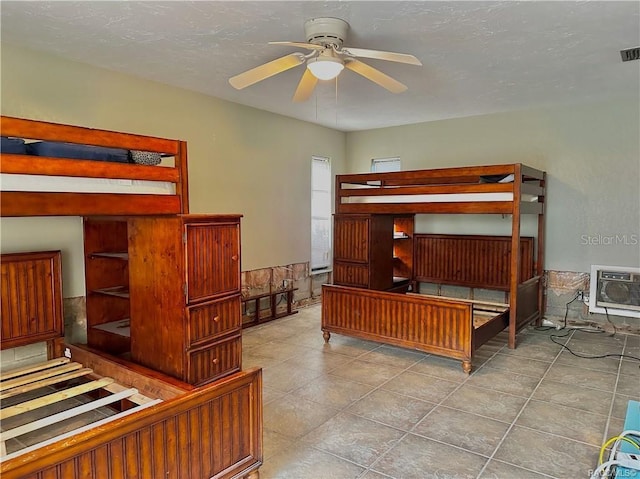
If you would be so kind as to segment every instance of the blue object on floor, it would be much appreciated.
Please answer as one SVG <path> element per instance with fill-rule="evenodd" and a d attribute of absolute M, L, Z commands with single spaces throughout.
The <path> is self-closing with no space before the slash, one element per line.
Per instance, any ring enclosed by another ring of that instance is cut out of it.
<path fill-rule="evenodd" d="M 640 431 L 640 402 L 632 400 L 629 400 L 623 430 L 629 430 Z M 617 467 L 615 479 L 631 478 L 640 479 L 640 471 L 636 469 L 632 469 L 623 467 Z M 620 452 L 640 455 L 640 450 L 629 443 L 625 441 L 623 441 L 620 447 Z"/>

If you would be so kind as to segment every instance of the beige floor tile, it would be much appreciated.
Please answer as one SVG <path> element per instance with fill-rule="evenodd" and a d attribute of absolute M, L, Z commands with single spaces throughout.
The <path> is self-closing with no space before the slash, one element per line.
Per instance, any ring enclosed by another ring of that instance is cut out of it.
<path fill-rule="evenodd" d="M 552 476 L 543 475 L 529 470 L 524 469 L 496 460 L 491 460 L 483 472 L 479 477 L 479 479 L 547 479 Z"/>
<path fill-rule="evenodd" d="M 636 400 L 640 400 L 640 380 L 632 376 L 624 375 L 620 375 L 616 388 L 616 393 L 630 396 L 636 398 Z"/>
<path fill-rule="evenodd" d="M 409 479 L 475 479 L 486 462 L 486 458 L 454 447 L 411 434 L 407 434 L 399 443 L 383 456 L 370 469 L 396 478 Z"/>
<path fill-rule="evenodd" d="M 510 423 L 515 419 L 527 400 L 521 397 L 505 394 L 501 392 L 476 387 L 466 384 L 457 390 L 443 402 L 443 405 L 471 413 Z"/>
<path fill-rule="evenodd" d="M 401 373 L 403 369 L 390 366 L 372 363 L 357 359 L 345 365 L 345 367 L 334 370 L 333 374 L 356 382 L 368 384 L 372 386 L 378 386 Z"/>
<path fill-rule="evenodd" d="M 366 470 L 361 467 L 330 454 L 316 449 L 308 445 L 299 444 L 272 457 L 259 469 L 261 479 L 356 479 Z"/>
<path fill-rule="evenodd" d="M 534 377 L 510 371 L 497 369 L 488 367 L 489 361 L 484 366 L 472 374 L 466 384 L 502 392 L 513 395 L 525 397 L 529 397 L 540 381 L 539 377 Z M 527 360 L 526 362 L 530 362 L 534 360 Z"/>
<path fill-rule="evenodd" d="M 430 376 L 409 371 L 405 371 L 392 379 L 383 385 L 382 389 L 395 392 L 400 394 L 435 403 L 440 402 L 458 387 L 458 383 L 437 378 Z"/>
<path fill-rule="evenodd" d="M 543 361 L 552 361 L 562 349 L 562 346 L 552 343 L 550 340 L 549 343 L 529 343 L 517 344 L 517 347 L 513 349 L 503 348 L 500 352 L 504 354 L 508 354 L 524 358 L 535 359 Z"/>
<path fill-rule="evenodd" d="M 325 351 L 321 349 L 307 349 L 302 356 L 291 358 L 283 362 L 282 365 L 287 365 L 288 367 L 295 368 L 301 365 L 308 369 L 312 369 L 324 373 L 328 373 L 336 369 L 342 369 L 347 367 L 350 362 L 355 360 L 351 357 Z"/>
<path fill-rule="evenodd" d="M 491 368 L 509 371 L 521 375 L 531 376 L 538 379 L 542 377 L 551 365 L 551 362 L 529 359 L 524 361 L 519 357 L 511 355 L 498 353 L 484 364 L 484 368 Z"/>
<path fill-rule="evenodd" d="M 299 438 L 319 426 L 338 413 L 337 409 L 300 398 L 295 396 L 288 395 L 278 401 L 274 401 L 264 405 L 264 427 L 289 438 Z"/>
<path fill-rule="evenodd" d="M 613 391 L 607 392 L 586 388 L 552 380 L 546 378 L 541 381 L 539 386 L 532 396 L 535 399 L 551 402 L 555 404 L 563 405 L 599 414 L 608 415 L 613 395 Z"/>
<path fill-rule="evenodd" d="M 509 428 L 509 423 L 502 422 L 473 414 L 467 413 L 442 406 L 438 406 L 413 429 L 412 433 L 439 441 L 487 456 L 492 454 Z"/>
<path fill-rule="evenodd" d="M 495 459 L 518 465 L 531 470 L 560 478 L 583 477 L 589 477 L 589 471 L 595 468 L 599 447 L 590 445 L 553 435 L 515 426 L 508 434 L 495 455 Z"/>
<path fill-rule="evenodd" d="M 616 374 L 607 372 L 593 370 L 567 366 L 559 364 L 554 364 L 549 370 L 545 378 L 546 379 L 571 385 L 596 389 L 609 392 L 613 390 L 616 383 Z"/>
<path fill-rule="evenodd" d="M 320 371 L 312 369 L 307 369 L 302 367 L 292 368 L 290 364 L 283 364 L 282 363 L 269 367 L 263 369 L 263 379 L 264 383 L 273 389 L 283 392 L 289 392 L 311 382 L 316 378 L 324 374 Z"/>
<path fill-rule="evenodd" d="M 293 391 L 292 395 L 339 409 L 343 409 L 353 403 L 372 390 L 372 386 L 347 380 L 339 377 L 327 374 L 318 377 L 309 383 Z"/>
<path fill-rule="evenodd" d="M 354 357 L 356 358 L 381 346 L 381 344 L 370 341 L 366 341 L 345 336 L 336 334 L 332 334 L 329 343 L 323 343 L 323 348 L 327 351 Z"/>
<path fill-rule="evenodd" d="M 263 386 L 262 390 L 263 398 L 263 404 L 266 404 L 272 401 L 281 399 L 287 394 L 277 390 L 264 385 Z"/>
<path fill-rule="evenodd" d="M 624 376 L 628 376 L 630 378 L 635 378 L 636 382 L 638 386 L 638 391 L 640 394 L 640 361 L 629 360 L 623 359 L 620 364 L 620 374 Z"/>
<path fill-rule="evenodd" d="M 326 479 L 396 479 L 425 478 L 530 479 L 584 477 L 596 464 L 600 443 L 622 430 L 627 400 L 639 397 L 637 361 L 612 359 L 578 359 L 549 340 L 550 335 L 563 333 L 527 330 L 519 335 L 517 349 L 508 350 L 505 332 L 475 351 L 473 375 L 464 375 L 459 361 L 335 334 L 325 346 L 320 329 L 320 307 L 316 305 L 291 316 L 244 331 L 243 366 L 255 365 L 264 367 L 264 432 L 265 463 L 260 470 L 262 478 Z M 640 356 L 640 338 L 577 335 L 573 330 L 570 337 L 557 339 L 583 351 L 601 351 L 626 347 L 624 352 Z M 614 393 L 619 364 L 621 373 Z M 612 408 L 612 419 L 605 420 Z M 495 457 L 488 459 L 497 446 Z M 508 429 L 517 416 L 517 424 Z"/>
<path fill-rule="evenodd" d="M 531 400 L 525 407 L 516 424 L 583 442 L 597 446 L 601 444 L 607 422 L 607 416 L 594 413 L 586 414 L 581 410 L 547 402 Z"/>
<path fill-rule="evenodd" d="M 271 457 L 292 447 L 297 442 L 291 438 L 266 428 L 264 428 L 263 435 L 263 457 L 265 461 L 270 459 Z"/>
<path fill-rule="evenodd" d="M 359 360 L 376 363 L 377 364 L 382 364 L 399 368 L 404 369 L 408 368 L 415 364 L 424 358 L 426 354 L 396 347 L 382 346 L 364 354 L 358 358 Z"/>
<path fill-rule="evenodd" d="M 619 359 L 608 358 L 592 359 L 583 358 L 573 355 L 567 351 L 563 351 L 555 362 L 555 364 L 573 367 L 577 367 L 585 369 L 589 369 L 617 374 L 619 366 Z"/>
<path fill-rule="evenodd" d="M 370 466 L 376 459 L 387 451 L 404 436 L 405 432 L 369 420 L 361 417 L 346 413 L 340 413 L 304 437 L 303 441 L 311 443 L 314 447 L 348 460 L 356 464 L 366 467 Z"/>
<path fill-rule="evenodd" d="M 353 404 L 347 411 L 390 426 L 407 431 L 417 424 L 425 415 L 435 407 L 434 403 L 412 398 L 381 389 L 377 389 L 370 394 Z"/>
<path fill-rule="evenodd" d="M 369 470 L 364 473 L 365 474 L 361 476 L 357 479 L 388 479 L 392 476 L 389 476 Z"/>
<path fill-rule="evenodd" d="M 410 367 L 409 370 L 415 372 L 428 375 L 455 382 L 460 382 L 466 380 L 469 376 L 462 370 L 461 361 L 432 355 L 426 357 L 419 362 Z M 474 357 L 474 366 L 476 362 Z"/>

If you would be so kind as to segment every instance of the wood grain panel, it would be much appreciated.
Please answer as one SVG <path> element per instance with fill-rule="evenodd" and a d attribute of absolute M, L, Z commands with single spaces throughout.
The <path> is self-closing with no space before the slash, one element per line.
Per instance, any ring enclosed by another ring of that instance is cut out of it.
<path fill-rule="evenodd" d="M 255 369 L 234 375 L 215 384 L 108 424 L 0 464 L 0 473 L 3 479 L 16 479 L 25 477 L 67 479 L 123 479 L 140 478 L 195 479 L 210 478 L 227 479 L 247 476 L 262 464 L 262 389 L 261 370 Z"/>
<path fill-rule="evenodd" d="M 334 261 L 333 278 L 334 284 L 338 284 L 350 286 L 357 286 L 366 288 L 369 287 L 369 266 L 365 264 L 352 263 L 339 261 Z"/>
<path fill-rule="evenodd" d="M 511 237 L 501 236 L 452 235 L 416 234 L 414 266 L 417 281 L 501 290 L 508 291 L 510 286 L 510 261 Z M 533 238 L 526 237 L 520 239 L 521 257 L 521 282 L 530 279 L 533 274 Z"/>
<path fill-rule="evenodd" d="M 209 382 L 236 371 L 240 371 L 242 357 L 241 338 L 237 337 L 231 339 L 219 342 L 188 354 L 188 382 L 194 384 L 203 384 Z"/>
<path fill-rule="evenodd" d="M 427 298 L 338 286 L 324 285 L 322 300 L 322 330 L 341 333 L 366 339 L 388 343 L 470 361 L 472 352 L 472 305 L 451 301 Z"/>
<path fill-rule="evenodd" d="M 129 194 L 104 193 L 30 192 L 3 191 L 0 194 L 0 215 L 4 217 L 29 216 L 80 216 L 103 215 L 124 215 L 177 214 L 181 213 L 181 206 L 180 197 L 175 195 Z"/>
<path fill-rule="evenodd" d="M 369 234 L 370 224 L 370 218 L 359 216 L 336 216 L 334 218 L 334 259 L 338 260 L 358 262 L 369 262 L 369 244 L 370 238 Z"/>
<path fill-rule="evenodd" d="M 214 339 L 239 329 L 242 321 L 240 309 L 241 306 L 239 294 L 232 297 L 188 308 L 187 312 L 190 336 L 189 343 L 192 346 L 201 341 L 206 341 Z"/>
<path fill-rule="evenodd" d="M 63 323 L 61 277 L 61 254 L 58 250 L 53 252 L 2 254 L 0 267 L 1 275 L 1 315 L 0 319 L 1 331 L 1 347 L 4 349 L 63 336 Z"/>
<path fill-rule="evenodd" d="M 224 294 L 239 292 L 240 288 L 240 242 L 239 221 L 234 223 L 222 223 L 218 224 L 196 223 L 186 225 L 186 235 L 187 241 L 186 250 L 188 297 L 189 304 Z"/>

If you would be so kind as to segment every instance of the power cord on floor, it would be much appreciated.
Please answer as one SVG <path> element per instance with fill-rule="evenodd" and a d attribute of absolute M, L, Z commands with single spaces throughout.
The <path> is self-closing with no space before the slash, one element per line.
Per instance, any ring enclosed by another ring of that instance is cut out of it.
<path fill-rule="evenodd" d="M 578 331 L 586 333 L 602 334 L 606 332 L 600 329 L 596 330 L 581 328 L 573 328 L 565 333 L 564 335 L 557 335 L 551 334 L 549 337 L 551 341 L 565 349 L 571 354 L 577 357 L 585 359 L 599 359 L 611 357 L 619 358 L 623 358 L 640 361 L 640 358 L 634 356 L 621 354 L 586 355 L 572 351 L 568 346 L 560 342 L 556 341 L 556 338 L 565 338 L 573 331 Z M 576 294 L 573 299 L 566 303 L 565 308 L 565 313 L 563 321 L 563 326 L 557 330 L 559 331 L 566 330 L 569 306 L 579 298 L 579 294 Z M 557 328 L 550 326 L 534 328 L 539 331 L 549 331 Z M 607 319 L 614 327 L 614 333 L 609 336 L 614 336 L 617 331 L 617 329 L 609 317 L 607 309 L 605 308 Z"/>

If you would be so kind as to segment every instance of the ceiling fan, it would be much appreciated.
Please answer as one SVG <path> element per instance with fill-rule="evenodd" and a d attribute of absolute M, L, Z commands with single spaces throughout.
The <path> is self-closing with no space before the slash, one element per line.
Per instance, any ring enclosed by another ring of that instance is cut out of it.
<path fill-rule="evenodd" d="M 414 55 L 366 49 L 342 47 L 350 25 L 346 21 L 335 18 L 315 18 L 305 22 L 304 27 L 307 43 L 286 41 L 269 42 L 270 45 L 279 45 L 303 48 L 312 51 L 306 55 L 299 52 L 292 53 L 239 74 L 229 79 L 229 83 L 238 91 L 277 74 L 306 63 L 306 68 L 294 94 L 293 101 L 298 102 L 306 101 L 311 95 L 318 81 L 335 79 L 345 67 L 393 93 L 400 93 L 407 90 L 407 86 L 378 70 L 357 59 L 358 57 L 376 59 L 415 65 L 423 65 Z"/>

